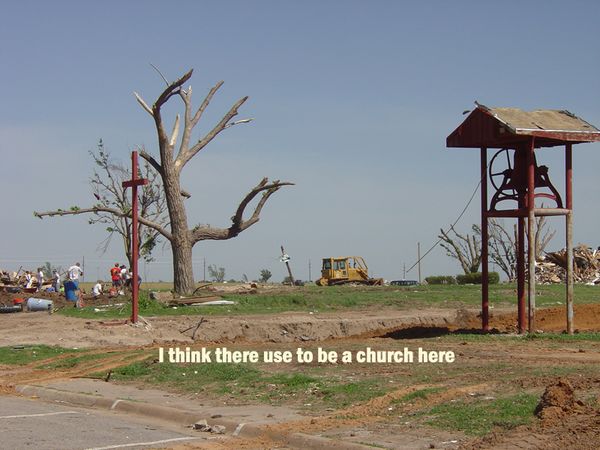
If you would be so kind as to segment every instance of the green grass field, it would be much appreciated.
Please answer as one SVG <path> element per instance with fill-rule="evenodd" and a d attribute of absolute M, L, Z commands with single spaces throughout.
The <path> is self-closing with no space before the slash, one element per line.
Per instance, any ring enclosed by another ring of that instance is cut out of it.
<path fill-rule="evenodd" d="M 166 283 L 157 283 L 153 285 L 143 285 L 140 297 L 140 314 L 149 316 L 162 315 L 212 315 L 273 314 L 290 311 L 305 311 L 322 312 L 352 309 L 385 308 L 407 309 L 429 307 L 449 308 L 478 307 L 481 300 L 481 287 L 477 285 L 436 285 L 403 287 L 389 286 L 373 287 L 351 286 L 321 287 L 314 285 L 291 288 L 267 290 L 263 293 L 248 295 L 224 294 L 223 299 L 234 301 L 236 305 L 196 307 L 182 306 L 176 308 L 166 307 L 148 298 L 150 290 L 168 290 L 171 286 Z M 93 306 L 77 310 L 73 308 L 65 309 L 59 312 L 70 316 L 90 318 L 109 318 L 126 317 L 130 315 L 130 306 L 108 308 L 98 311 Z M 565 287 L 561 285 L 537 286 L 536 302 L 538 307 L 564 305 Z M 514 306 L 516 302 L 516 286 L 512 284 L 490 285 L 490 302 L 494 307 Z M 576 303 L 595 303 L 600 301 L 600 291 L 596 286 L 575 285 L 574 295 Z M 128 297 L 121 297 L 115 302 L 129 302 Z"/>

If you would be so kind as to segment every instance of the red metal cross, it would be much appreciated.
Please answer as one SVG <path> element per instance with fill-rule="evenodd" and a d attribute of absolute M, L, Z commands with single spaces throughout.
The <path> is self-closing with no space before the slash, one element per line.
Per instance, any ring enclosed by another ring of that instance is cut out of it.
<path fill-rule="evenodd" d="M 138 298 L 139 294 L 138 273 L 139 240 L 138 229 L 138 197 L 137 190 L 138 186 L 148 185 L 149 180 L 144 178 L 138 178 L 138 151 L 132 151 L 132 176 L 131 180 L 125 181 L 121 184 L 125 188 L 132 187 L 132 240 L 131 244 L 132 262 L 132 277 L 131 281 L 132 297 L 132 306 L 131 323 L 137 323 L 138 319 Z"/>

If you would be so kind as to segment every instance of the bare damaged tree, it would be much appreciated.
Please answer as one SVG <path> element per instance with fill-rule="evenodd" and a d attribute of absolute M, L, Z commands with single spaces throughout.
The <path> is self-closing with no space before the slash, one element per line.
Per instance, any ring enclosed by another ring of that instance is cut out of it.
<path fill-rule="evenodd" d="M 518 236 L 516 223 L 510 233 L 501 222 L 492 217 L 489 221 L 489 257 L 504 273 L 510 282 L 516 280 L 516 249 Z M 477 272 L 481 261 L 481 230 L 479 226 L 472 224 L 473 236 L 458 234 L 452 226 L 450 230 L 454 233 L 454 238 L 442 229 L 439 238 L 443 241 L 442 246 L 447 252 L 448 256 L 458 260 L 465 274 L 470 273 L 466 271 Z M 535 229 L 535 238 L 536 260 L 538 260 L 556 232 L 548 229 L 545 215 L 536 218 Z"/>
<path fill-rule="evenodd" d="M 104 224 L 109 235 L 99 246 L 105 252 L 114 234 L 118 235 L 122 238 L 125 254 L 131 267 L 132 262 L 131 243 L 132 235 L 130 214 L 131 210 L 131 203 L 126 191 L 122 186 L 123 181 L 131 178 L 131 170 L 120 163 L 113 160 L 110 154 L 105 148 L 101 138 L 95 151 L 89 152 L 94 161 L 95 167 L 90 182 L 92 189 L 92 193 L 98 202 L 92 208 L 81 208 L 73 206 L 66 210 L 59 209 L 55 211 L 39 212 L 33 212 L 37 217 L 88 214 L 92 214 L 88 224 Z M 159 239 L 159 233 L 153 228 L 149 227 L 144 223 L 148 220 L 165 227 L 168 222 L 165 193 L 162 188 L 160 179 L 154 170 L 147 163 L 139 168 L 140 176 L 148 179 L 149 183 L 142 187 L 139 200 L 140 215 L 145 219 L 138 224 L 138 233 L 140 237 L 139 254 L 148 261 L 152 259 L 152 252 Z"/>
<path fill-rule="evenodd" d="M 557 232 L 554 230 L 544 229 L 547 227 L 546 218 L 545 216 L 541 216 L 536 218 L 535 229 L 535 257 L 536 261 L 540 259 L 541 255 L 545 252 L 545 248 Z"/>
<path fill-rule="evenodd" d="M 210 277 L 216 282 L 222 283 L 224 281 L 225 277 L 225 268 L 221 267 L 217 267 L 216 265 L 209 265 L 207 268 Z"/>
<path fill-rule="evenodd" d="M 505 229 L 502 223 L 495 219 L 490 219 L 489 224 L 489 245 L 490 249 L 489 253 L 490 257 L 506 275 L 509 281 L 516 281 L 516 249 L 518 238 L 517 225 L 514 223 L 512 233 Z M 540 216 L 535 218 L 535 259 L 539 260 L 545 249 L 557 231 L 548 229 L 548 225 L 545 216 Z M 526 250 L 528 245 L 525 245 Z"/>
<path fill-rule="evenodd" d="M 189 228 L 184 199 L 190 197 L 188 193 L 182 190 L 180 181 L 181 173 L 186 164 L 220 133 L 226 129 L 238 124 L 249 122 L 251 119 L 232 121 L 248 97 L 244 97 L 237 101 L 214 127 L 198 140 L 192 143 L 192 133 L 215 94 L 223 84 L 222 80 L 211 88 L 197 110 L 194 111 L 191 104 L 192 90 L 191 86 L 184 90 L 182 86 L 192 77 L 192 69 L 176 81 L 170 83 L 164 78 L 167 86 L 151 107 L 135 92 L 136 99 L 143 108 L 153 119 L 157 132 L 159 156 L 158 160 L 142 149 L 139 154 L 155 169 L 162 179 L 170 221 L 169 227 L 140 216 L 141 223 L 152 228 L 170 242 L 173 254 L 174 276 L 174 291 L 182 295 L 191 294 L 194 290 L 194 281 L 192 267 L 192 249 L 195 244 L 204 240 L 226 240 L 235 237 L 259 221 L 261 212 L 269 197 L 283 186 L 294 184 L 277 180 L 269 182 L 268 178 L 263 178 L 241 201 L 231 219 L 231 225 L 225 229 L 200 224 Z M 176 116 L 171 133 L 167 134 L 161 108 L 174 96 L 178 96 L 183 104 L 183 131 L 180 139 L 180 115 Z M 115 208 L 98 205 L 86 211 L 94 213 L 107 212 L 123 218 L 131 215 Z M 258 200 L 250 217 L 245 220 L 244 215 L 246 209 L 258 195 Z M 38 217 L 60 215 L 56 210 L 52 212 L 36 213 Z"/>
<path fill-rule="evenodd" d="M 96 165 L 91 181 L 93 193 L 100 205 L 107 208 L 114 207 L 124 212 L 129 212 L 131 208 L 130 196 L 122 186 L 122 182 L 131 178 L 131 170 L 120 163 L 113 161 L 109 152 L 105 149 L 101 138 L 96 152 L 89 151 Z M 140 167 L 139 176 L 149 180 L 148 184 L 142 186 L 138 204 L 140 216 L 162 225 L 168 224 L 168 219 L 165 194 L 158 174 L 151 168 L 149 162 Z M 131 219 L 125 215 L 120 217 L 106 211 L 98 211 L 87 221 L 91 224 L 97 223 L 106 224 L 109 235 L 101 244 L 102 250 L 105 251 L 113 235 L 117 234 L 122 238 L 125 254 L 131 268 L 132 262 L 131 244 L 132 236 Z M 152 252 L 159 241 L 160 236 L 158 231 L 139 222 L 138 233 L 140 237 L 139 254 L 147 261 L 152 261 Z"/>
<path fill-rule="evenodd" d="M 447 232 L 441 229 L 438 238 L 441 239 L 440 245 L 446 250 L 448 256 L 458 260 L 465 274 L 474 273 L 478 271 L 481 261 L 481 241 L 476 237 L 481 235 L 479 225 L 472 225 L 473 235 L 462 235 L 456 232 L 452 225 Z"/>
<path fill-rule="evenodd" d="M 516 258 L 517 228 L 516 223 L 513 227 L 512 233 L 509 233 L 497 219 L 492 218 L 489 222 L 489 255 L 491 259 L 505 274 L 510 282 L 516 280 Z"/>

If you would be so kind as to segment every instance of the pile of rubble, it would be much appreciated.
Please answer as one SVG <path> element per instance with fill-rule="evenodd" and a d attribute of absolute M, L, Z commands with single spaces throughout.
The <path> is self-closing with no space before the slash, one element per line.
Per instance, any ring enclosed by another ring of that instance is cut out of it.
<path fill-rule="evenodd" d="M 593 250 L 585 245 L 580 244 L 573 249 L 574 260 L 573 275 L 573 279 L 575 283 L 583 283 L 591 285 L 600 284 L 600 250 Z M 543 259 L 536 261 L 536 281 L 541 284 L 564 283 L 566 279 L 567 253 L 565 248 L 556 252 L 547 253 Z"/>
<path fill-rule="evenodd" d="M 0 291 L 12 293 L 25 292 L 35 292 L 37 289 L 37 277 L 31 272 L 27 272 L 19 270 L 18 272 L 11 272 L 0 270 Z M 51 286 L 51 281 L 44 280 L 44 285 Z M 28 278 L 26 274 L 30 274 Z"/>

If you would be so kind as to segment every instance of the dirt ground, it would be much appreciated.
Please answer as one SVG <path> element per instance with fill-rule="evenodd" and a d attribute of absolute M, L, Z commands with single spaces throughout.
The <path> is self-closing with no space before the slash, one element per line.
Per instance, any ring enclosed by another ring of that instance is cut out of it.
<path fill-rule="evenodd" d="M 388 376 L 391 382 L 399 382 L 397 388 L 369 401 L 333 411 L 313 410 L 304 420 L 276 425 L 281 431 L 314 433 L 355 442 L 368 442 L 387 448 L 432 448 L 433 442 L 444 442 L 441 448 L 496 449 L 524 448 L 555 449 L 596 449 L 600 426 L 600 350 L 595 342 L 556 343 L 550 340 L 476 342 L 456 340 L 439 343 L 435 337 L 466 331 L 476 332 L 481 326 L 477 310 L 424 309 L 397 311 L 390 309 L 375 311 L 351 311 L 322 314 L 294 313 L 260 316 L 207 316 L 147 317 L 137 326 L 74 318 L 43 312 L 26 312 L 0 315 L 0 346 L 39 344 L 86 348 L 91 352 L 115 352 L 115 356 L 103 359 L 101 367 L 93 361 L 70 369 L 46 371 L 37 369 L 32 365 L 21 367 L 0 366 L 0 393 L 9 392 L 16 378 L 20 383 L 82 376 L 121 365 L 145 357 L 139 350 L 176 343 L 209 345 L 234 342 L 238 348 L 281 348 L 283 344 L 299 342 L 307 348 L 323 345 L 337 349 L 367 347 L 391 349 L 407 345 L 455 351 L 458 361 L 451 371 L 441 371 L 426 383 L 407 368 L 387 365 L 353 365 L 333 368 L 339 373 L 355 379 Z M 538 408 L 538 418 L 533 424 L 516 428 L 508 432 L 499 430 L 478 438 L 440 431 L 415 422 L 411 415 L 427 406 L 478 396 L 493 396 L 510 389 L 516 392 L 525 389 L 539 393 L 542 399 Z M 575 327 L 578 332 L 600 331 L 600 304 L 575 305 Z M 537 309 L 537 328 L 543 332 L 562 332 L 565 328 L 565 310 L 561 308 Z M 514 334 L 516 327 L 516 311 L 493 309 L 490 318 L 491 329 L 500 334 Z M 443 386 L 444 390 L 432 396 L 399 406 L 397 401 L 410 393 L 432 385 Z M 276 448 L 278 444 L 265 437 L 236 443 L 236 448 Z M 515 360 L 524 373 L 514 375 Z M 553 370 L 538 373 L 537 368 L 542 366 Z M 215 443 L 213 448 L 231 448 Z M 194 448 L 187 444 L 178 448 Z M 301 371 L 301 366 L 289 369 Z"/>

